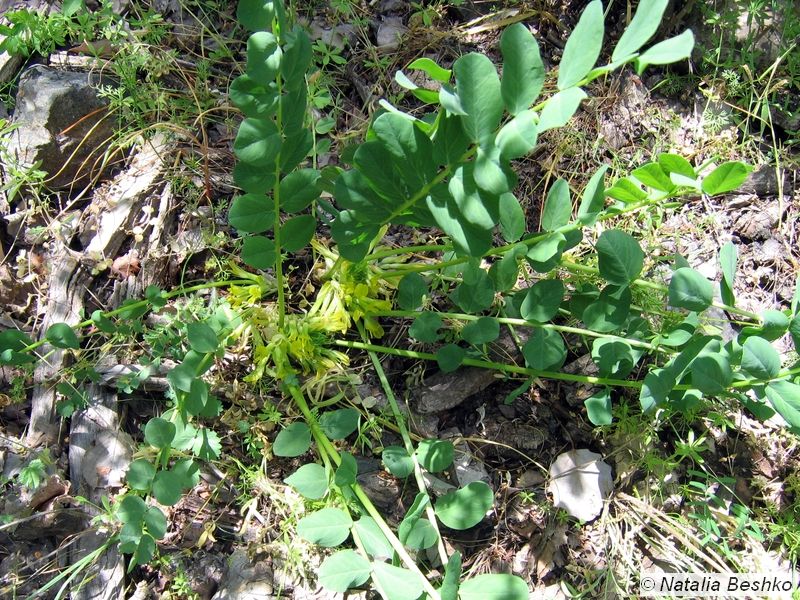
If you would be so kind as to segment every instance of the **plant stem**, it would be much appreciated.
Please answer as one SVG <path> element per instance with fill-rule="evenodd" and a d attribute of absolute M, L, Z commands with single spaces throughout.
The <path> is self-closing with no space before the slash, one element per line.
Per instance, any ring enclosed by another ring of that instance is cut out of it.
<path fill-rule="evenodd" d="M 375 521 L 407 568 L 419 577 L 425 590 L 432 600 L 440 600 L 439 594 L 421 571 L 398 538 L 387 525 L 384 519 L 358 483 L 351 485 L 354 493 L 369 514 Z M 341 457 L 336 449 L 321 429 L 309 407 L 307 402 L 301 391 L 297 386 L 289 385 L 288 390 L 304 417 L 311 430 L 320 451 L 328 454 L 336 465 L 341 464 Z"/>
<path fill-rule="evenodd" d="M 411 458 L 414 466 L 415 479 L 419 490 L 428 498 L 426 509 L 426 515 L 437 535 L 437 549 L 442 565 L 447 565 L 448 557 L 429 496 L 427 492 L 427 488 L 414 448 L 409 432 L 405 425 L 405 420 L 400 410 L 392 389 L 380 362 L 375 352 L 368 351 L 369 355 L 390 405 L 402 437 L 406 451 Z M 358 322 L 358 328 L 362 338 L 366 343 L 368 339 L 362 322 Z"/>
<path fill-rule="evenodd" d="M 369 255 L 369 259 L 374 261 L 393 256 L 426 252 L 444 252 L 452 250 L 452 244 L 446 244 L 442 245 L 436 244 L 432 244 L 428 245 L 423 245 L 394 248 L 389 248 L 376 251 Z"/>
<path fill-rule="evenodd" d="M 536 377 L 590 384 L 624 387 L 640 389 L 643 383 L 638 381 L 613 379 L 548 371 L 540 371 L 528 368 L 496 362 L 465 358 L 461 363 L 465 365 Z M 414 359 L 436 361 L 436 354 L 399 349 L 347 340 L 334 340 L 334 344 L 341 347 L 384 353 Z"/>
<path fill-rule="evenodd" d="M 164 294 L 164 299 L 171 299 L 175 297 L 192 293 L 196 291 L 200 291 L 208 289 L 238 285 L 252 285 L 254 281 L 245 279 L 239 280 L 228 280 L 209 282 L 175 290 L 171 292 Z M 107 319 L 151 304 L 150 300 L 146 299 L 131 303 L 117 309 L 102 313 Z M 29 352 L 47 343 L 46 338 L 35 342 L 20 350 L 20 353 Z M 94 321 L 90 318 L 80 322 L 72 327 L 73 330 L 81 329 L 93 325 Z"/>
<path fill-rule="evenodd" d="M 713 300 L 711 306 L 731 313 L 746 317 L 752 320 L 757 324 L 761 324 L 762 320 L 758 314 L 721 303 Z M 590 273 L 599 276 L 599 268 L 589 265 L 578 264 L 568 260 L 562 259 L 560 266 L 571 272 L 577 272 Z M 669 290 L 668 286 L 654 282 L 641 279 L 637 279 L 631 282 L 631 285 L 651 289 L 659 292 L 663 294 L 667 294 Z"/>
<path fill-rule="evenodd" d="M 545 329 L 591 337 L 623 341 L 631 346 L 645 349 L 653 352 L 674 353 L 672 349 L 657 346 L 643 341 L 597 332 L 582 328 L 558 325 L 547 323 L 543 324 L 515 318 L 501 317 L 492 317 L 497 323 L 519 326 Z M 390 310 L 370 313 L 372 317 L 390 317 L 417 318 L 421 313 L 416 311 Z M 475 321 L 484 317 L 480 315 L 446 312 L 436 312 L 441 318 L 465 321 Z"/>
<path fill-rule="evenodd" d="M 281 235 L 281 229 L 280 210 L 281 206 L 280 199 L 281 152 L 278 153 L 275 159 L 275 181 L 273 185 L 274 222 L 273 227 L 273 237 L 275 248 L 275 272 L 277 288 L 278 324 L 278 329 L 282 330 L 285 322 L 285 299 L 284 280 L 282 266 Z M 277 95 L 279 99 L 276 112 L 276 123 L 278 131 L 282 133 L 282 97 L 282 78 L 280 72 L 276 76 Z"/>

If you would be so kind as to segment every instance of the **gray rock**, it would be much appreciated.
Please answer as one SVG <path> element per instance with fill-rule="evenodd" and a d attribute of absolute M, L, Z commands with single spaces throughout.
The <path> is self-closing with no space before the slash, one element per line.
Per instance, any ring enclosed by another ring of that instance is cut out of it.
<path fill-rule="evenodd" d="M 272 565 L 267 561 L 252 562 L 244 549 L 236 549 L 230 557 L 227 573 L 220 585 L 219 589 L 211 600 L 270 600 L 273 596 L 273 589 L 274 573 Z"/>
<path fill-rule="evenodd" d="M 377 46 L 380 50 L 387 51 L 394 50 L 399 47 L 402 37 L 406 34 L 407 30 L 400 17 L 390 16 L 383 19 L 378 26 L 376 37 Z"/>
<path fill-rule="evenodd" d="M 548 489 L 553 496 L 554 506 L 565 509 L 570 515 L 584 522 L 588 522 L 599 516 L 603 509 L 604 501 L 613 489 L 613 479 L 610 466 L 602 460 L 602 456 L 584 448 L 563 453 L 557 457 L 550 467 L 551 482 Z"/>
<path fill-rule="evenodd" d="M 780 181 L 778 175 L 774 166 L 766 165 L 762 165 L 750 173 L 745 181 L 736 191 L 737 194 L 754 194 L 760 197 L 773 196 L 777 195 L 782 186 L 784 194 L 790 185 L 789 177 L 789 173 L 780 168 Z"/>
<path fill-rule="evenodd" d="M 8 155 L 22 167 L 30 167 L 40 161 L 40 168 L 48 173 L 47 185 L 52 188 L 65 188 L 74 183 L 83 185 L 99 174 L 103 154 L 114 133 L 115 120 L 107 111 L 107 101 L 98 97 L 97 86 L 110 83 L 99 75 L 91 73 L 60 71 L 43 65 L 35 65 L 21 75 L 16 101 L 16 108 L 12 123 L 17 126 L 8 140 Z"/>

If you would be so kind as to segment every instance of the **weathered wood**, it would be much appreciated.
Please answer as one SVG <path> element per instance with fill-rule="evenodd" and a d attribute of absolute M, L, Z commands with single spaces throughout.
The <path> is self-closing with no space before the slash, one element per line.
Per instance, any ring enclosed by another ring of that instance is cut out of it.
<path fill-rule="evenodd" d="M 108 494 L 109 488 L 119 487 L 133 451 L 133 443 L 129 435 L 119 430 L 119 420 L 117 412 L 117 395 L 99 386 L 92 385 L 87 388 L 88 402 L 87 406 L 73 415 L 71 421 L 69 458 L 70 476 L 75 492 L 87 498 L 96 505 L 101 505 L 102 497 Z M 89 567 L 82 578 L 77 579 L 72 588 L 71 600 L 114 600 L 123 598 L 124 584 L 124 560 L 114 544 L 105 550 Z M 73 564 L 100 548 L 107 540 L 107 535 L 94 531 L 86 531 L 79 539 L 69 561 Z M 87 506 L 87 520 L 96 515 L 97 510 Z"/>
<path fill-rule="evenodd" d="M 87 245 L 85 252 L 87 256 L 111 257 L 116 256 L 150 192 L 159 184 L 164 167 L 162 158 L 167 146 L 166 140 L 161 136 L 143 146 L 132 160 L 129 168 L 111 183 L 111 194 L 105 191 L 107 206 L 100 215 L 95 234 Z M 69 249 L 67 240 L 58 241 L 50 256 L 56 259 L 50 274 L 48 301 L 40 331 L 42 339 L 52 324 L 62 322 L 72 325 L 78 323 L 81 317 L 84 297 L 94 277 L 89 265 L 83 266 L 79 254 Z M 27 441 L 30 446 L 55 445 L 58 439 L 58 422 L 55 406 L 55 384 L 67 363 L 68 353 L 63 350 L 55 350 L 46 361 L 40 361 L 34 373 L 34 387 L 32 399 L 31 420 Z"/>

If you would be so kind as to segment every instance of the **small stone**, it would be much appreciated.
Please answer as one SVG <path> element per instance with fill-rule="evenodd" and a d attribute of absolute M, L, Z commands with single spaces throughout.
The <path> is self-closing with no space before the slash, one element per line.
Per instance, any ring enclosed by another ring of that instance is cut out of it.
<path fill-rule="evenodd" d="M 563 453 L 557 457 L 550 467 L 551 482 L 547 489 L 553 496 L 554 506 L 565 509 L 569 514 L 583 522 L 591 521 L 601 514 L 605 500 L 613 489 L 613 480 L 610 466 L 602 460 L 602 456 L 584 448 Z"/>
<path fill-rule="evenodd" d="M 517 481 L 516 486 L 520 488 L 532 488 L 537 486 L 544 482 L 544 476 L 537 470 L 529 469 L 520 474 Z"/>
<path fill-rule="evenodd" d="M 378 27 L 376 37 L 377 47 L 382 50 L 387 51 L 394 50 L 398 48 L 401 42 L 403 35 L 407 32 L 407 28 L 403 25 L 401 17 L 390 16 L 384 18 Z"/>

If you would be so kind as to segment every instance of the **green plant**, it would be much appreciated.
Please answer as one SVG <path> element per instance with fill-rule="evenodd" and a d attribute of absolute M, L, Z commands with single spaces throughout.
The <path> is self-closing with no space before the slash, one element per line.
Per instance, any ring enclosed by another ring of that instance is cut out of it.
<path fill-rule="evenodd" d="M 432 110 L 417 118 L 384 101 L 363 142 L 343 159 L 346 168 L 313 166 L 316 132 L 309 114 L 309 75 L 315 51 L 305 31 L 293 26 L 280 1 L 241 0 L 236 16 L 249 31 L 246 72 L 231 83 L 230 98 L 244 115 L 233 146 L 238 161 L 232 175 L 243 192 L 230 204 L 229 223 L 238 232 L 241 261 L 269 277 L 230 267 L 237 278 L 166 292 L 150 287 L 145 298 L 78 324 L 111 333 L 150 310 L 160 310 L 169 299 L 205 288 L 226 287 L 229 295 L 211 314 L 189 322 L 173 339 L 182 361 L 169 374 L 172 406 L 144 426 L 144 443 L 126 476 L 130 491 L 117 502 L 118 538 L 133 566 L 150 560 L 166 530 L 164 514 L 147 499 L 173 506 L 198 479 L 199 461 L 219 458 L 219 437 L 201 421 L 215 418 L 221 408 L 203 377 L 226 346 L 251 347 L 254 358 L 247 383 L 272 381 L 301 414 L 278 433 L 270 449 L 275 457 L 303 457 L 314 447 L 320 462 L 307 462 L 284 480 L 312 505 L 325 504 L 297 521 L 298 536 L 326 548 L 340 548 L 323 561 L 318 575 L 322 586 L 337 592 L 370 584 L 387 598 L 482 598 L 491 592 L 511 599 L 528 597 L 526 582 L 510 575 L 492 573 L 462 580 L 461 555 L 447 555 L 439 524 L 455 530 L 473 528 L 493 510 L 494 492 L 480 481 L 432 499 L 424 475 L 449 470 L 455 449 L 449 440 L 412 439 L 379 356 L 387 354 L 429 362 L 448 372 L 467 364 L 527 380 L 539 377 L 597 385 L 600 391 L 585 402 L 590 421 L 599 426 L 613 421 L 612 390 L 635 391 L 642 411 L 658 420 L 671 411 L 688 414 L 705 395 L 733 399 L 764 419 L 780 412 L 794 431 L 800 430 L 800 368 L 784 369 L 769 342 L 788 331 L 800 341 L 800 291 L 788 311 L 757 315 L 737 308 L 733 288 L 737 259 L 733 245 L 720 249 L 720 300 L 714 300 L 715 286 L 683 262 L 675 260 L 668 285 L 640 277 L 652 267 L 636 238 L 607 224 L 617 217 L 666 209 L 688 199 L 726 193 L 740 185 L 751 169 L 739 162 L 695 166 L 676 154 L 664 153 L 606 187 L 607 166 L 595 170 L 577 201 L 567 180 L 557 179 L 548 188 L 538 232 L 529 232 L 521 204 L 513 193 L 518 179 L 511 162 L 532 152 L 541 132 L 566 126 L 587 95 L 582 86 L 630 62 L 640 71 L 686 58 L 694 42 L 690 31 L 639 52 L 656 31 L 667 0 L 643 1 L 605 66 L 596 67 L 605 30 L 600 0 L 590 2 L 565 46 L 553 96 L 538 102 L 546 76 L 535 39 L 521 23 L 507 28 L 500 39 L 503 78 L 486 55 L 469 52 L 448 70 L 425 58 L 410 63 L 438 83 L 438 89 L 420 88 L 400 72 L 397 81 Z M 336 445 L 357 432 L 371 418 L 352 407 L 335 408 L 308 400 L 308 392 L 347 360 L 345 349 L 365 351 L 377 373 L 402 444 L 381 450 L 385 469 L 419 488 L 415 501 L 394 532 L 358 484 L 356 457 Z M 25 364 L 44 343 L 78 352 L 82 345 L 73 328 L 57 323 L 36 344 L 20 331 L 0 332 L 0 358 L 4 364 Z M 299 254 L 310 246 L 324 265 L 315 299 L 308 298 L 286 277 Z M 599 371 L 597 376 L 561 372 L 569 352 L 564 340 L 567 334 L 583 338 Z M 387 228 L 401 225 L 441 231 L 436 242 L 395 249 L 383 244 Z M 524 365 L 490 359 L 487 348 L 504 330 L 529 332 L 520 343 Z M 420 351 L 379 344 L 382 317 L 403 318 Z M 712 306 L 726 310 L 743 327 L 737 339 L 725 342 L 705 312 Z M 686 440 L 671 461 L 702 459 L 697 440 Z M 441 564 L 441 576 L 426 575 L 418 560 L 428 548 Z M 598 231 L 591 252 L 579 258 L 568 254 L 584 237 Z M 320 220 L 329 225 L 336 247 L 314 237 Z M 647 292 L 647 311 L 634 303 L 634 290 Z M 443 332 L 445 323 L 458 323 L 457 332 Z M 361 341 L 342 337 L 353 330 Z"/>
<path fill-rule="evenodd" d="M 713 100 L 724 103 L 733 110 L 731 115 L 744 131 L 773 132 L 775 116 L 780 112 L 789 115 L 797 108 L 791 104 L 792 91 L 800 87 L 800 61 L 797 57 L 796 42 L 800 27 L 800 17 L 784 3 L 774 0 L 759 0 L 752 2 L 714 2 L 701 6 L 700 11 L 713 32 L 717 34 L 716 43 L 709 41 L 703 51 L 699 72 L 708 74 L 708 84 L 704 92 Z"/>
<path fill-rule="evenodd" d="M 688 518 L 694 522 L 703 534 L 700 542 L 701 546 L 712 545 L 720 550 L 735 565 L 736 557 L 730 545 L 746 537 L 761 543 L 765 537 L 758 523 L 752 519 L 750 509 L 740 503 L 733 490 L 736 482 L 734 478 L 716 476 L 703 471 L 690 469 L 687 474 L 692 478 L 685 487 L 689 510 Z M 731 495 L 733 499 L 725 499 Z"/>
<path fill-rule="evenodd" d="M 54 463 L 49 453 L 49 449 L 45 449 L 40 454 L 21 469 L 18 475 L 18 479 L 21 484 L 31 490 L 36 490 L 42 482 L 47 476 L 47 468 Z"/>

